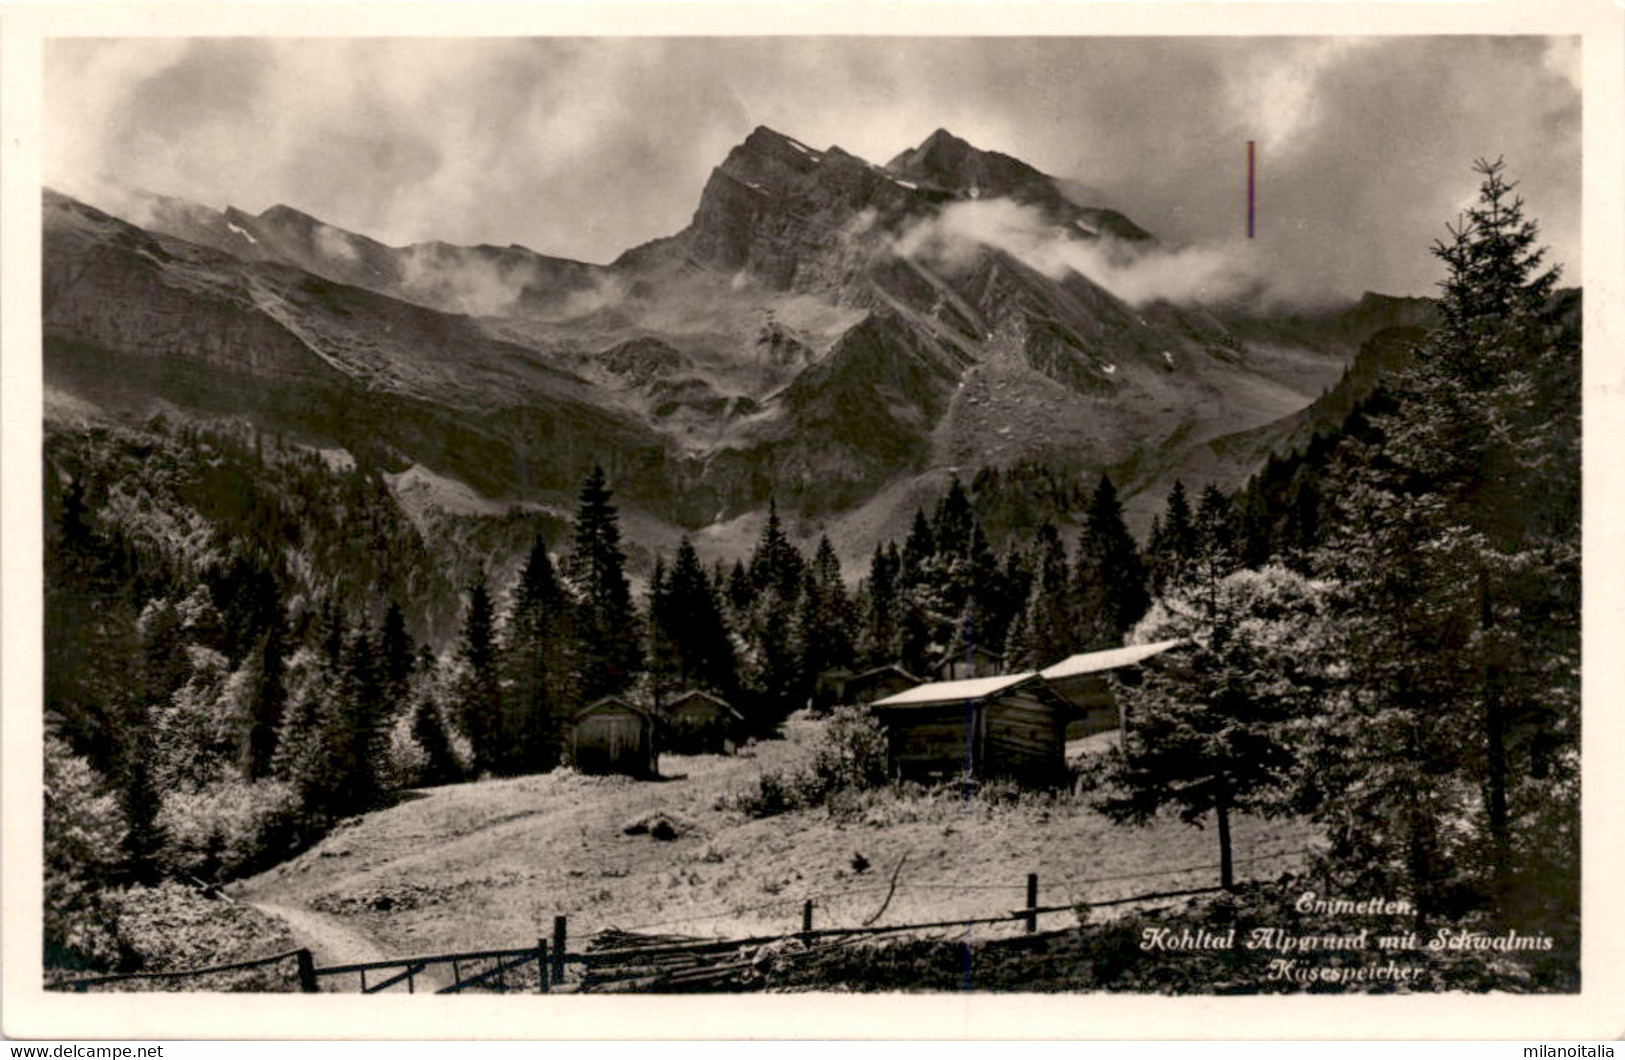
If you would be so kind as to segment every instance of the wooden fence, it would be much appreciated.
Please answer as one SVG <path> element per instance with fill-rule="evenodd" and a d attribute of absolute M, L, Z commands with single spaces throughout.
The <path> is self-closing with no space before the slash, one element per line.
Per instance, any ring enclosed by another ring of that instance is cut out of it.
<path fill-rule="evenodd" d="M 1097 908 L 1196 896 L 1224 890 L 1218 885 L 1152 892 L 1083 903 L 1039 904 L 1039 875 L 1027 874 L 1023 906 L 987 916 L 901 924 L 816 927 L 816 900 L 803 900 L 799 930 L 731 939 L 649 934 L 612 928 L 596 933 L 579 952 L 570 953 L 568 918 L 554 917 L 552 937 L 521 948 L 450 953 L 316 968 L 309 949 L 295 950 L 260 959 L 191 970 L 102 976 L 59 983 L 53 988 L 85 992 L 97 986 L 203 977 L 292 962 L 298 991 L 320 992 L 324 978 L 355 976 L 358 991 L 368 995 L 403 985 L 414 994 L 419 977 L 434 981 L 427 969 L 437 966 L 450 972 L 450 983 L 433 991 L 443 995 L 471 990 L 544 992 L 567 986 L 566 965 L 581 965 L 583 973 L 569 986 L 578 991 L 668 991 L 726 989 L 764 956 L 764 948 L 796 943 L 791 959 L 804 959 L 856 941 L 886 935 L 1021 922 L 1025 933 L 1037 933 L 1040 916 Z M 1293 851 L 1244 860 L 1256 862 L 1299 852 Z"/>

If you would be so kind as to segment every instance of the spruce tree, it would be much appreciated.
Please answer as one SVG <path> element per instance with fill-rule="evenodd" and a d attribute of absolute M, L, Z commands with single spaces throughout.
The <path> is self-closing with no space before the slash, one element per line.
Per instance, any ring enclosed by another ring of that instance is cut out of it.
<path fill-rule="evenodd" d="M 398 602 L 392 600 L 387 609 L 380 633 L 380 650 L 382 670 L 382 689 L 387 710 L 392 713 L 402 710 L 416 661 L 416 653 L 406 626 L 405 616 Z"/>
<path fill-rule="evenodd" d="M 1139 550 L 1124 521 L 1121 504 L 1110 478 L 1103 475 L 1094 492 L 1079 543 L 1075 579 L 1075 588 L 1079 627 L 1078 650 L 1096 650 L 1120 645 L 1126 632 L 1140 619 L 1149 604 L 1144 567 Z"/>
<path fill-rule="evenodd" d="M 805 560 L 784 532 L 775 501 L 770 498 L 769 510 L 762 534 L 752 555 L 750 565 L 751 583 L 756 594 L 775 591 L 783 601 L 792 602 L 798 598 L 806 565 Z"/>
<path fill-rule="evenodd" d="M 711 690 L 728 699 L 737 693 L 738 679 L 734 648 L 722 607 L 712 583 L 706 576 L 697 553 L 685 536 L 680 543 L 668 578 L 664 617 L 666 636 L 675 645 L 678 683 L 685 687 L 692 685 Z"/>
<path fill-rule="evenodd" d="M 456 654 L 459 671 L 453 690 L 453 701 L 460 726 L 472 748 L 472 769 L 476 775 L 499 768 L 502 759 L 501 736 L 501 693 L 492 601 L 483 574 L 470 585 L 462 632 Z"/>
<path fill-rule="evenodd" d="M 285 706 L 283 622 L 277 620 L 269 624 L 249 662 L 250 699 L 248 716 L 243 739 L 241 761 L 244 778 L 253 781 L 269 776 Z"/>
<path fill-rule="evenodd" d="M 670 606 L 670 594 L 664 557 L 657 555 L 650 577 L 647 610 L 647 644 L 645 650 L 645 668 L 655 705 L 659 707 L 677 691 L 682 682 L 678 652 Z"/>
<path fill-rule="evenodd" d="M 579 694 L 584 704 L 630 687 L 642 666 L 642 629 L 635 614 L 621 543 L 617 511 L 610 502 L 612 495 L 602 468 L 596 465 L 581 488 L 572 551 L 566 562 L 566 571 L 578 602 L 575 612 L 576 635 L 579 646 Z"/>
<path fill-rule="evenodd" d="M 1046 521 L 1040 528 L 1035 549 L 1037 572 L 1027 606 L 1026 623 L 1031 657 L 1038 668 L 1048 666 L 1074 653 L 1078 643 L 1078 631 L 1072 600 L 1072 585 L 1064 546 L 1054 525 Z"/>
<path fill-rule="evenodd" d="M 1150 559 L 1150 581 L 1153 594 L 1159 594 L 1182 579 L 1193 556 L 1195 548 L 1194 518 L 1183 482 L 1177 479 L 1171 488 L 1164 512 L 1157 527 L 1161 534 L 1154 533 L 1153 550 Z"/>
<path fill-rule="evenodd" d="M 573 681 L 578 648 L 574 639 L 571 603 L 559 584 L 542 534 L 537 535 L 519 574 L 501 648 L 503 691 L 501 769 L 506 772 L 536 772 L 550 770 L 560 761 L 563 716 L 576 698 Z"/>
<path fill-rule="evenodd" d="M 1223 887 L 1234 886 L 1232 816 L 1239 811 L 1269 816 L 1289 813 L 1298 777 L 1297 731 L 1319 702 L 1325 688 L 1330 640 L 1324 589 L 1281 567 L 1239 573 L 1212 587 L 1177 587 L 1160 599 L 1132 633 L 1133 643 L 1182 640 L 1171 660 L 1147 668 L 1140 683 L 1118 685 L 1117 694 L 1131 723 L 1125 733 L 1126 751 L 1118 758 L 1113 790 L 1099 804 L 1110 817 L 1146 824 L 1164 807 L 1175 808 L 1185 822 L 1198 826 L 1210 815 L 1216 826 Z"/>
<path fill-rule="evenodd" d="M 1388 402 L 1370 413 L 1370 438 L 1344 444 L 1327 491 L 1335 518 L 1318 566 L 1341 582 L 1348 614 L 1352 691 L 1346 707 L 1322 721 L 1314 811 L 1333 824 L 1334 855 L 1370 875 L 1387 870 L 1429 912 L 1447 911 L 1452 896 L 1475 890 L 1504 915 L 1560 924 L 1578 905 L 1579 573 L 1578 332 L 1553 312 L 1556 270 L 1543 271 L 1537 225 L 1527 219 L 1500 162 L 1478 161 L 1479 200 L 1433 249 L 1446 268 L 1439 305 L 1443 322 L 1384 383 Z"/>
<path fill-rule="evenodd" d="M 864 617 L 864 631 L 860 641 L 860 655 L 865 666 L 872 667 L 884 665 L 897 659 L 897 581 L 899 561 L 894 545 L 889 549 L 878 544 L 871 560 L 866 586 L 867 596 L 867 611 Z"/>

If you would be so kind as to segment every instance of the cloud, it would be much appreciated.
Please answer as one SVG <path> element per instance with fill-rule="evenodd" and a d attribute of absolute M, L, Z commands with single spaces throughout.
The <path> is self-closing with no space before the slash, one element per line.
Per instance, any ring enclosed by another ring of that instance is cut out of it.
<path fill-rule="evenodd" d="M 475 315 L 500 315 L 512 309 L 519 301 L 526 287 L 537 280 L 537 271 L 531 264 L 505 266 L 497 261 L 470 255 L 439 243 L 409 246 L 400 257 L 402 269 L 401 284 L 407 293 L 460 312 Z"/>
<path fill-rule="evenodd" d="M 1428 294 L 1439 271 L 1426 249 L 1473 185 L 1472 158 L 1503 155 L 1571 283 L 1580 279 L 1578 50 L 1572 37 L 786 37 L 362 39 L 325 38 L 51 39 L 46 48 L 47 180 L 92 200 L 104 173 L 134 186 L 255 213 L 280 202 L 393 245 L 427 242 L 525 244 L 548 254 L 601 262 L 688 224 L 710 170 L 757 124 L 769 124 L 817 148 L 835 144 L 881 164 L 939 127 L 1087 187 L 1170 244 L 1230 248 L 1244 232 L 1246 141 L 1258 142 L 1258 239 L 1242 248 L 1277 285 L 1356 295 L 1366 289 Z"/>
<path fill-rule="evenodd" d="M 984 247 L 1003 251 L 1055 281 L 1072 272 L 1081 274 L 1132 305 L 1161 300 L 1179 303 L 1217 303 L 1247 296 L 1286 299 L 1287 292 L 1269 292 L 1267 280 L 1240 247 L 1202 247 L 1142 250 L 1115 240 L 1090 238 L 1051 223 L 1036 209 L 1006 199 L 951 203 L 935 216 L 916 223 L 901 234 L 893 247 L 898 254 L 954 270 L 971 265 Z"/>
<path fill-rule="evenodd" d="M 408 246 L 401 252 L 401 285 L 408 294 L 454 311 L 479 316 L 510 315 L 523 300 L 530 316 L 548 320 L 566 320 L 590 314 L 622 302 L 626 296 L 618 281 L 595 273 L 581 280 L 561 279 L 533 259 L 483 248 L 466 248 L 434 243 Z"/>
<path fill-rule="evenodd" d="M 353 263 L 359 261 L 360 256 L 349 237 L 343 232 L 325 224 L 316 226 L 314 237 L 317 247 L 323 254 Z"/>

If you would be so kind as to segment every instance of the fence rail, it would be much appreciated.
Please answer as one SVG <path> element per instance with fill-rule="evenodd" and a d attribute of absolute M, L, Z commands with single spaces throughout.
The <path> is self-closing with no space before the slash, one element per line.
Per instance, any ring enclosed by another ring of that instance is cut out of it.
<path fill-rule="evenodd" d="M 801 930 L 736 938 L 705 938 L 636 934 L 644 928 L 610 928 L 596 934 L 582 951 L 570 953 L 567 917 L 555 916 L 551 940 L 539 939 L 530 947 L 445 953 L 317 968 L 310 949 L 294 950 L 263 958 L 184 971 L 138 972 L 66 981 L 52 988 L 85 992 L 91 987 L 129 981 L 182 979 L 251 969 L 294 959 L 300 991 L 318 992 L 322 978 L 358 975 L 360 993 L 372 994 L 406 983 L 408 992 L 416 993 L 416 980 L 431 966 L 451 966 L 452 982 L 434 992 L 451 995 L 473 988 L 509 990 L 508 975 L 536 965 L 534 988 L 524 976 L 519 988 L 544 992 L 566 983 L 566 965 L 584 966 L 579 988 L 650 989 L 695 988 L 722 983 L 746 967 L 740 956 L 744 950 L 795 940 L 803 945 L 822 942 L 827 949 L 858 939 L 896 933 L 966 928 L 1022 921 L 1025 933 L 1036 933 L 1040 916 L 1079 910 L 1183 898 L 1223 891 L 1218 885 L 1151 892 L 1098 900 L 1039 905 L 1039 875 L 1028 874 L 1024 885 L 973 885 L 973 889 L 1026 890 L 1022 908 L 985 916 L 900 924 L 814 927 L 815 899 L 787 900 L 780 905 L 801 901 Z M 1306 853 L 1300 850 L 1288 850 L 1244 859 L 1253 862 Z M 1134 874 L 1147 877 L 1219 867 L 1215 865 Z M 386 978 L 368 983 L 368 972 L 394 971 Z M 465 975 L 466 964 L 495 963 Z"/>
<path fill-rule="evenodd" d="M 193 969 L 155 972 L 137 972 L 76 979 L 59 984 L 57 989 L 71 989 L 77 992 L 86 992 L 90 987 L 125 981 L 159 981 L 228 973 L 268 966 L 292 959 L 297 961 L 304 950 L 291 950 L 286 952 L 266 957 Z"/>

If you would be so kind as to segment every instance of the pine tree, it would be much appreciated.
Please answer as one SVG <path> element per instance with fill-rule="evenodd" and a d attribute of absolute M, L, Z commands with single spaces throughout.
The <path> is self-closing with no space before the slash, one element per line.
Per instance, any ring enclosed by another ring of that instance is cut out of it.
<path fill-rule="evenodd" d="M 1212 588 L 1177 587 L 1159 600 L 1132 634 L 1134 644 L 1176 639 L 1184 641 L 1173 661 L 1147 668 L 1141 683 L 1119 685 L 1117 693 L 1131 721 L 1115 777 L 1117 788 L 1101 802 L 1101 809 L 1115 819 L 1144 824 L 1165 807 L 1174 807 L 1185 822 L 1197 825 L 1211 814 L 1217 828 L 1223 887 L 1234 886 L 1231 818 L 1237 811 L 1274 816 L 1290 812 L 1299 762 L 1294 733 L 1320 700 L 1325 684 L 1328 635 L 1324 589 L 1280 567 L 1233 575 Z"/>
<path fill-rule="evenodd" d="M 406 627 L 405 616 L 398 602 L 392 600 L 388 606 L 380 633 L 380 645 L 383 691 L 387 709 L 392 712 L 400 709 L 405 700 L 416 661 L 416 653 Z"/>
<path fill-rule="evenodd" d="M 731 636 L 713 585 L 707 577 L 692 543 L 686 537 L 680 542 L 667 583 L 667 598 L 665 611 L 666 635 L 675 645 L 678 681 L 683 687 L 694 686 L 709 689 L 728 699 L 736 694 L 738 685 L 737 665 Z"/>
<path fill-rule="evenodd" d="M 563 714 L 577 698 L 573 682 L 578 648 L 574 639 L 571 604 L 555 574 L 544 537 L 538 533 L 518 577 L 501 649 L 501 669 L 503 677 L 500 769 L 506 772 L 539 772 L 551 769 L 561 760 Z"/>
<path fill-rule="evenodd" d="M 819 541 L 810 571 L 808 589 L 817 603 L 810 613 L 815 626 L 812 639 L 816 641 L 816 651 L 809 656 L 809 672 L 813 680 L 826 669 L 852 667 L 856 657 L 855 636 L 856 616 L 842 576 L 840 561 L 828 536 L 823 534 Z"/>
<path fill-rule="evenodd" d="M 460 671 L 453 687 L 453 701 L 459 723 L 472 748 L 472 769 L 476 775 L 499 768 L 502 757 L 501 738 L 501 692 L 494 624 L 493 604 L 484 577 L 480 575 L 470 587 L 463 628 L 456 655 Z"/>
<path fill-rule="evenodd" d="M 1027 607 L 1026 624 L 1031 656 L 1038 667 L 1048 666 L 1075 652 L 1078 642 L 1078 630 L 1072 602 L 1072 585 L 1064 546 L 1054 525 L 1047 522 L 1040 527 L 1035 550 L 1037 573 Z"/>
<path fill-rule="evenodd" d="M 586 703 L 630 687 L 642 666 L 642 628 L 637 619 L 626 574 L 617 515 L 602 467 L 595 466 L 585 481 L 580 494 L 573 549 L 566 562 L 566 572 L 578 602 L 574 615 L 580 662 L 577 678 L 581 699 Z"/>
<path fill-rule="evenodd" d="M 682 683 L 674 622 L 670 605 L 670 592 L 664 559 L 657 554 L 650 578 L 647 612 L 648 639 L 645 651 L 645 665 L 655 705 L 659 707 L 678 690 Z"/>
<path fill-rule="evenodd" d="M 938 504 L 931 527 L 934 551 L 954 555 L 963 555 L 968 553 L 971 542 L 974 520 L 968 496 L 958 478 L 954 477 L 951 481 L 949 490 Z"/>
<path fill-rule="evenodd" d="M 769 510 L 762 534 L 752 555 L 750 565 L 751 582 L 756 595 L 775 590 L 783 601 L 792 602 L 798 598 L 806 565 L 805 560 L 785 534 L 777 511 L 776 502 L 770 498 Z"/>
<path fill-rule="evenodd" d="M 1102 475 L 1092 497 L 1086 522 L 1079 542 L 1075 581 L 1079 628 L 1077 645 L 1080 650 L 1096 650 L 1120 645 L 1126 632 L 1141 618 L 1149 604 L 1144 567 L 1137 546 L 1124 521 L 1121 504 L 1109 477 Z"/>
<path fill-rule="evenodd" d="M 425 652 L 413 677 L 410 730 L 412 737 L 424 753 L 424 766 L 418 782 L 427 787 L 458 781 L 461 771 L 452 747 L 444 716 L 438 668 L 433 656 Z"/>
<path fill-rule="evenodd" d="M 1186 570 L 1186 578 L 1196 584 L 1210 585 L 1228 576 L 1242 565 L 1235 535 L 1233 508 L 1230 500 L 1218 486 L 1210 484 L 1202 491 L 1193 525 L 1194 546 Z"/>
<path fill-rule="evenodd" d="M 900 562 L 894 544 L 891 549 L 878 545 L 871 559 L 868 577 L 866 581 L 867 609 L 864 619 L 864 631 L 860 641 L 860 652 L 864 665 L 871 667 L 884 665 L 897 659 L 897 579 Z"/>
<path fill-rule="evenodd" d="M 1557 270 L 1542 272 L 1537 230 L 1497 162 L 1478 161 L 1480 200 L 1433 250 L 1447 268 L 1439 304 L 1443 322 L 1385 382 L 1388 404 L 1369 413 L 1370 439 L 1346 441 L 1325 494 L 1333 504 L 1332 534 L 1316 558 L 1322 570 L 1342 582 L 1348 613 L 1352 689 L 1346 707 L 1323 720 L 1317 788 L 1309 793 L 1313 811 L 1334 824 L 1335 857 L 1408 887 L 1424 911 L 1447 911 L 1453 894 L 1480 893 L 1502 913 L 1550 923 L 1577 908 L 1579 576 L 1578 336 L 1551 312 Z"/>
<path fill-rule="evenodd" d="M 922 510 L 917 509 L 900 554 L 899 587 L 907 589 L 924 581 L 926 564 L 936 555 L 937 549 L 934 534 Z"/>
<path fill-rule="evenodd" d="M 1195 534 L 1194 519 L 1184 485 L 1181 480 L 1176 480 L 1170 491 L 1164 512 L 1158 524 L 1159 535 L 1154 532 L 1152 553 L 1150 557 L 1150 581 L 1153 594 L 1159 594 L 1182 579 L 1195 551 Z"/>
<path fill-rule="evenodd" d="M 247 723 L 243 741 L 241 760 L 244 778 L 253 781 L 269 776 L 285 705 L 283 623 L 279 620 L 269 624 L 249 662 L 250 699 Z"/>

